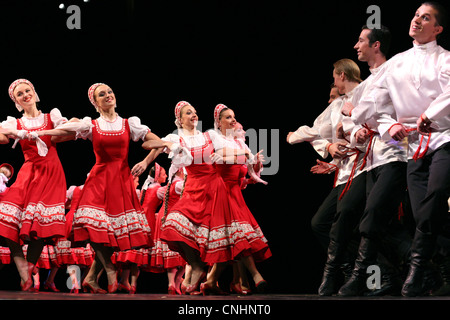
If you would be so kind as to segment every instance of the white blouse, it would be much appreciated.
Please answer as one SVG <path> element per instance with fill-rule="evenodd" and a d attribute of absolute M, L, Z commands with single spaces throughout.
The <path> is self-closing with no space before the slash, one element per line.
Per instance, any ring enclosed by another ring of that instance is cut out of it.
<path fill-rule="evenodd" d="M 23 116 L 21 119 L 27 129 L 31 130 L 39 128 L 44 125 L 45 119 L 45 115 L 39 110 L 40 114 L 36 117 L 31 117 L 33 118 Z M 67 122 L 68 120 L 67 118 L 62 116 L 60 111 L 56 107 L 50 111 L 50 117 L 54 127 L 56 127 L 62 124 Z M 7 129 L 17 129 L 17 119 L 13 117 L 8 116 L 6 121 L 1 122 L 1 127 Z"/>
<path fill-rule="evenodd" d="M 179 143 L 182 137 L 188 149 L 191 149 L 197 147 L 203 146 L 206 142 L 205 138 L 203 133 L 197 130 L 194 135 L 186 135 L 183 129 L 178 129 L 177 133 L 168 134 L 166 137 L 162 138 L 162 140 L 167 141 L 174 143 Z M 213 130 L 208 130 L 209 135 L 213 144 L 213 146 L 216 151 L 224 148 L 223 140 L 221 139 L 220 134 Z"/>
<path fill-rule="evenodd" d="M 186 135 L 183 129 L 178 129 L 175 133 L 169 134 L 161 139 L 164 141 L 168 141 L 178 145 L 180 144 L 180 139 L 182 137 L 187 149 L 192 149 L 198 147 L 204 146 L 206 143 L 206 141 L 203 133 L 197 130 L 194 135 Z M 181 153 L 172 158 L 172 164 L 178 168 L 184 166 L 188 166 L 192 164 L 193 158 L 190 153 L 186 152 Z M 210 130 L 206 132 L 208 132 L 213 145 L 213 147 L 216 151 L 220 150 L 225 147 L 223 141 L 220 136 L 215 130 Z M 165 150 L 165 152 L 169 153 L 169 150 Z"/>
<path fill-rule="evenodd" d="M 56 129 L 63 129 L 76 132 L 76 139 L 81 138 L 85 140 L 87 139 L 92 140 L 92 129 L 94 126 L 90 117 L 85 117 L 78 122 L 71 122 L 61 125 Z M 151 130 L 145 125 L 141 124 L 141 120 L 137 117 L 129 117 L 128 122 L 130 129 L 130 136 L 133 141 L 144 140 L 146 134 Z M 107 132 L 119 132 L 123 130 L 123 119 L 118 114 L 116 118 L 113 122 L 103 119 L 105 118 L 100 117 L 96 119 L 98 123 L 101 130 Z"/>

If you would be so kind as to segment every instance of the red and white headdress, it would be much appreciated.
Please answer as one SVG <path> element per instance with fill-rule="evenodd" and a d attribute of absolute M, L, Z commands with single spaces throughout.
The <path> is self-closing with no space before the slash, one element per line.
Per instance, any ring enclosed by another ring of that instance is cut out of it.
<path fill-rule="evenodd" d="M 23 111 L 23 107 L 17 102 L 14 96 L 14 89 L 21 83 L 25 83 L 29 85 L 33 90 L 35 94 L 35 101 L 37 102 L 41 101 L 40 100 L 35 89 L 33 85 L 29 80 L 25 79 L 18 79 L 11 83 L 11 84 L 9 87 L 8 92 L 10 97 L 13 101 L 14 102 L 16 107 L 20 112 Z"/>
<path fill-rule="evenodd" d="M 0 169 L 1 167 L 5 167 L 9 169 L 11 173 L 11 178 L 14 174 L 14 168 L 12 167 L 13 166 L 7 163 L 4 163 L 0 165 Z"/>
<path fill-rule="evenodd" d="M 228 108 L 226 105 L 222 104 L 217 104 L 214 110 L 214 127 L 216 130 L 219 129 L 220 123 L 220 115 L 221 111 Z"/>
<path fill-rule="evenodd" d="M 155 163 L 154 168 L 155 166 L 154 177 L 153 177 L 149 174 L 142 187 L 143 190 L 149 189 L 147 188 L 156 181 L 158 181 L 158 179 L 161 173 L 161 166 L 157 163 Z"/>
<path fill-rule="evenodd" d="M 181 101 L 176 104 L 174 112 L 175 116 L 175 123 L 177 127 L 177 128 L 181 128 L 181 110 L 184 106 L 191 105 L 189 102 L 183 101 Z"/>
<path fill-rule="evenodd" d="M 159 177 L 161 173 L 161 166 L 157 163 L 155 163 L 155 175 L 154 177 L 156 181 Z"/>
<path fill-rule="evenodd" d="M 99 87 L 101 85 L 107 85 L 103 83 L 96 83 L 92 85 L 91 85 L 89 89 L 88 90 L 88 97 L 93 106 L 95 107 L 98 112 L 98 106 L 96 102 L 95 101 L 94 97 L 94 93 L 97 87 Z"/>

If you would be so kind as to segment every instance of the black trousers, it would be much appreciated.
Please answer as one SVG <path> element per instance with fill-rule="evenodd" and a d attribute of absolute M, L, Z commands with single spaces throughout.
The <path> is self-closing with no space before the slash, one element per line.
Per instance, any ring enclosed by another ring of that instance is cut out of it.
<path fill-rule="evenodd" d="M 358 236 L 357 229 L 365 204 L 366 174 L 364 171 L 354 179 L 349 189 L 344 195 L 340 201 L 339 198 L 346 184 L 340 185 L 332 189 L 315 214 L 311 221 L 312 230 L 322 246 L 327 250 L 330 238 L 337 242 L 344 244 L 348 244 L 350 240 L 354 239 Z"/>
<path fill-rule="evenodd" d="M 366 187 L 367 195 L 366 205 L 359 228 L 361 234 L 370 238 L 374 238 L 386 234 L 389 222 L 394 218 L 398 216 L 398 210 L 402 200 L 406 191 L 406 176 L 407 162 L 391 162 L 375 168 L 369 171 L 366 178 L 367 183 Z"/>
<path fill-rule="evenodd" d="M 405 197 L 407 190 L 407 182 L 406 178 L 407 170 L 407 162 L 391 162 L 375 168 L 367 172 L 366 183 L 367 196 L 366 205 L 359 227 L 361 235 L 376 241 L 378 250 L 382 255 L 386 257 L 391 264 L 397 265 L 405 261 L 409 258 L 411 243 L 411 238 L 405 226 L 401 224 L 398 220 L 399 207 Z"/>
<path fill-rule="evenodd" d="M 408 160 L 407 175 L 407 182 L 413 215 L 416 223 L 416 228 L 425 233 L 429 233 L 438 236 L 438 243 L 442 254 L 446 255 L 450 253 L 450 240 L 444 233 L 446 228 L 448 228 L 448 199 L 450 195 L 450 142 L 443 145 L 431 153 L 416 161 L 412 160 Z"/>

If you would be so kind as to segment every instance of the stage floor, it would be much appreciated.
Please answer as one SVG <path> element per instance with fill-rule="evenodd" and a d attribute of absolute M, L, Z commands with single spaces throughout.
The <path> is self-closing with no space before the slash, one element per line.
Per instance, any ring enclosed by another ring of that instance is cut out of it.
<path fill-rule="evenodd" d="M 328 300 L 339 301 L 364 300 L 368 301 L 379 300 L 450 300 L 450 296 L 438 297 L 433 297 L 429 296 L 423 297 L 410 297 L 394 296 L 372 297 L 340 297 L 336 296 L 326 297 L 319 297 L 318 295 L 288 294 L 257 294 L 245 296 L 236 295 L 220 296 L 203 296 L 199 295 L 195 296 L 182 295 L 154 294 L 136 294 L 132 295 L 124 293 L 106 294 L 100 294 L 82 293 L 76 294 L 70 293 L 38 292 L 4 291 L 0 291 L 0 300 L 81 300 L 119 300 L 140 301 L 144 300 L 151 301 L 226 301 L 245 301 L 289 301 L 308 300 L 306 301 L 320 300 L 324 301 Z"/>

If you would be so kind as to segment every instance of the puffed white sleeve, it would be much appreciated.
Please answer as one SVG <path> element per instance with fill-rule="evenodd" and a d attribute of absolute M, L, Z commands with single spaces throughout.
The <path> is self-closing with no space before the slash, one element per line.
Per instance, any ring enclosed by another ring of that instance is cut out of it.
<path fill-rule="evenodd" d="M 13 117 L 9 116 L 8 115 L 7 119 L 0 124 L 1 127 L 7 130 L 11 130 L 12 131 L 17 130 L 17 119 Z"/>
<path fill-rule="evenodd" d="M 54 127 L 56 127 L 69 121 L 68 120 L 66 117 L 63 117 L 59 109 L 55 108 L 53 108 L 50 112 L 50 116 L 51 120 L 53 123 Z"/>
<path fill-rule="evenodd" d="M 156 194 L 158 199 L 160 200 L 164 200 L 166 191 L 167 190 L 167 186 L 161 186 L 163 187 L 158 187 Z"/>
<path fill-rule="evenodd" d="M 175 182 L 175 190 L 176 194 L 181 195 L 181 194 L 183 190 L 184 182 L 183 180 L 179 180 Z"/>
<path fill-rule="evenodd" d="M 144 139 L 147 134 L 147 133 L 151 131 L 148 126 L 142 124 L 140 119 L 139 118 L 134 116 L 135 117 L 131 117 L 127 120 L 130 128 L 131 138 L 134 141 L 143 140 L 144 142 Z"/>
<path fill-rule="evenodd" d="M 169 134 L 161 139 L 164 141 L 168 141 L 173 143 L 171 149 L 165 148 L 164 152 L 168 153 L 173 165 L 177 168 L 179 168 L 184 166 L 188 166 L 192 163 L 193 159 L 189 151 L 186 147 L 181 147 L 180 142 L 180 137 L 176 134 Z"/>
<path fill-rule="evenodd" d="M 225 142 L 221 135 L 216 131 L 214 130 L 208 130 L 209 135 L 213 144 L 213 146 L 216 152 L 217 151 L 223 149 L 225 146 Z"/>
<path fill-rule="evenodd" d="M 93 129 L 92 119 L 89 117 L 85 117 L 79 121 L 67 122 L 60 125 L 55 128 L 56 129 L 60 129 L 69 131 L 73 131 L 76 133 L 75 138 L 76 139 L 80 138 L 84 140 L 88 139 L 92 141 L 92 127 Z"/>
<path fill-rule="evenodd" d="M 161 140 L 170 142 L 175 143 L 179 143 L 180 141 L 180 137 L 176 134 L 172 134 L 174 133 L 170 134 L 169 134 L 162 138 L 161 139 Z"/>

